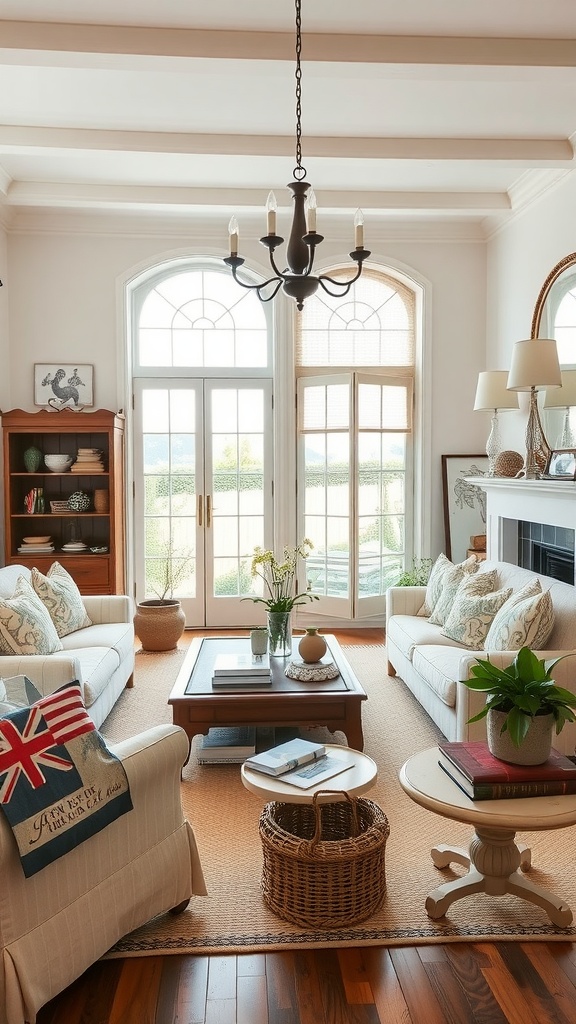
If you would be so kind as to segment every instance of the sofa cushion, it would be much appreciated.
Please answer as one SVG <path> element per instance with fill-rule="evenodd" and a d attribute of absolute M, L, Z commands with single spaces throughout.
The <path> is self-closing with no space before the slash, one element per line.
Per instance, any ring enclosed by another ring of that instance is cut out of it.
<path fill-rule="evenodd" d="M 466 576 L 477 572 L 479 563 L 475 556 L 465 561 L 447 568 L 442 578 L 440 594 L 429 617 L 429 622 L 439 625 L 444 625 L 453 603 L 459 585 Z"/>
<path fill-rule="evenodd" d="M 73 578 L 59 562 L 55 561 L 50 567 L 47 575 L 42 574 L 36 567 L 32 568 L 31 582 L 34 590 L 47 609 L 60 638 L 81 628 L 91 626 L 91 620 L 86 612 L 80 592 Z"/>
<path fill-rule="evenodd" d="M 103 647 L 93 646 L 67 650 L 67 654 L 77 659 L 79 664 L 84 703 L 89 710 L 109 684 L 111 678 L 119 666 L 120 659 L 116 650 L 110 647 Z"/>
<path fill-rule="evenodd" d="M 408 659 L 412 660 L 415 648 L 421 645 L 432 645 L 457 646 L 460 651 L 465 651 L 464 645 L 452 641 L 443 636 L 439 627 L 429 623 L 427 619 L 412 615 L 394 615 L 388 620 L 386 639 L 394 644 Z"/>
<path fill-rule="evenodd" d="M 63 649 L 68 652 L 72 650 L 80 650 L 87 647 L 96 647 L 111 648 L 115 650 L 120 660 L 124 661 L 128 658 L 133 658 L 134 648 L 134 630 L 132 622 L 128 623 L 121 622 L 117 623 L 110 623 L 94 624 L 84 629 L 78 630 L 62 638 Z"/>
<path fill-rule="evenodd" d="M 414 651 L 413 660 L 413 666 L 419 677 L 437 696 L 448 707 L 454 708 L 456 704 L 457 686 L 460 662 L 464 652 L 461 648 L 439 645 L 421 645 Z"/>
<path fill-rule="evenodd" d="M 9 598 L 0 598 L 0 654 L 35 655 L 46 655 L 62 650 L 62 643 L 46 608 L 24 576 L 19 576 L 13 595 Z"/>
<path fill-rule="evenodd" d="M 502 607 L 512 594 L 512 590 L 510 588 L 488 593 L 472 594 L 465 590 L 458 591 L 442 631 L 445 636 L 463 643 L 470 650 L 483 650 L 490 626 L 498 610 Z"/>
<path fill-rule="evenodd" d="M 530 589 L 529 584 L 509 600 L 496 615 L 490 627 L 486 640 L 486 649 L 495 651 L 518 650 L 524 646 L 528 646 L 535 650 L 543 650 L 552 632 L 554 624 L 554 610 L 550 591 L 541 591 L 540 583 L 537 579 L 532 586 L 532 594 L 525 592 Z M 537 584 L 537 592 L 533 590 Z"/>
<path fill-rule="evenodd" d="M 431 616 L 442 594 L 446 574 L 456 569 L 454 577 L 460 581 L 465 574 L 476 572 L 479 564 L 476 558 L 471 557 L 463 562 L 455 565 L 442 552 L 436 560 L 431 570 L 426 589 L 426 594 L 424 602 L 417 614 L 426 617 Z"/>

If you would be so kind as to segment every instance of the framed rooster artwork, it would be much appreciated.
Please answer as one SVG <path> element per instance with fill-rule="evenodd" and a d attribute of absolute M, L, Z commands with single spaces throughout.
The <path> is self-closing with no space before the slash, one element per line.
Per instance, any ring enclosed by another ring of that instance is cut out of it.
<path fill-rule="evenodd" d="M 88 364 L 78 365 L 62 363 L 34 364 L 34 404 L 58 411 L 65 408 L 79 411 L 85 407 L 93 405 L 93 366 Z"/>

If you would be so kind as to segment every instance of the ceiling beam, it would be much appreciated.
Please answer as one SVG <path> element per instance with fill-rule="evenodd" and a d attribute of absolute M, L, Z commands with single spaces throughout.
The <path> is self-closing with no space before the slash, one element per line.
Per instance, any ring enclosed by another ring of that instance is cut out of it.
<path fill-rule="evenodd" d="M 42 51 L 60 54 L 64 63 L 66 54 L 87 54 L 286 61 L 294 61 L 294 37 L 292 33 L 175 29 L 159 27 L 92 25 L 0 20 L 0 62 L 12 53 L 23 64 L 36 64 Z M 351 63 L 465 65 L 534 67 L 574 67 L 576 40 L 566 39 L 412 36 L 318 33 L 304 33 L 302 39 L 302 57 L 307 61 Z"/>

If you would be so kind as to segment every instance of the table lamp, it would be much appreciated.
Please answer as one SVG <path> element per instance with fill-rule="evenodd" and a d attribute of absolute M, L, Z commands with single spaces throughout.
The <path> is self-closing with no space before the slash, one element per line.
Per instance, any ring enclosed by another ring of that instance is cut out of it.
<path fill-rule="evenodd" d="M 498 413 L 500 409 L 518 409 L 518 396 L 507 389 L 508 370 L 491 370 L 479 372 L 474 408 L 475 411 L 492 411 L 491 429 L 486 444 L 486 451 L 489 461 L 488 475 L 492 477 L 495 473 L 495 463 L 501 448 L 499 432 Z"/>
<path fill-rule="evenodd" d="M 564 417 L 562 433 L 558 443 L 558 448 L 576 448 L 576 437 L 570 425 L 570 407 L 576 407 L 576 369 L 561 370 L 562 387 L 545 391 L 544 408 L 564 408 Z"/>
<path fill-rule="evenodd" d="M 554 339 L 530 339 L 517 342 L 513 346 L 512 360 L 507 383 L 507 390 L 530 393 L 530 407 L 526 430 L 526 455 L 523 469 L 520 474 L 526 479 L 540 479 L 543 475 L 546 463 L 551 450 L 546 440 L 539 415 L 537 394 L 539 390 L 560 388 L 562 383 L 556 343 Z"/>

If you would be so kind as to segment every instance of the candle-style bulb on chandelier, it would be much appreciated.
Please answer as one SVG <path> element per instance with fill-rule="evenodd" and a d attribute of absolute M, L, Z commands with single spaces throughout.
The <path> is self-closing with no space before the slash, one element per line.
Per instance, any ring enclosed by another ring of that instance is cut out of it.
<path fill-rule="evenodd" d="M 354 249 L 349 255 L 357 266 L 352 277 L 346 280 L 338 280 L 322 274 L 316 276 L 312 274 L 316 248 L 324 239 L 316 230 L 317 204 L 314 191 L 306 180 L 306 169 L 302 166 L 301 120 L 302 77 L 301 66 L 301 0 L 295 0 L 296 24 L 296 165 L 293 171 L 293 180 L 287 186 L 293 194 L 294 206 L 292 226 L 286 252 L 287 268 L 283 271 L 277 266 L 274 256 L 275 251 L 285 240 L 276 233 L 277 202 L 273 192 L 269 193 L 266 205 L 267 234 L 259 240 L 269 251 L 269 259 L 274 275 L 263 283 L 252 285 L 238 278 L 238 271 L 246 261 L 238 255 L 239 228 L 236 217 L 232 217 L 229 224 L 230 255 L 223 260 L 231 269 L 234 279 L 243 287 L 255 290 L 263 303 L 273 299 L 281 287 L 286 295 L 295 299 L 298 310 L 302 310 L 304 301 L 316 292 L 319 285 L 330 295 L 344 297 L 361 274 L 363 263 L 371 254 L 363 245 L 363 213 L 358 209 L 354 221 Z"/>

